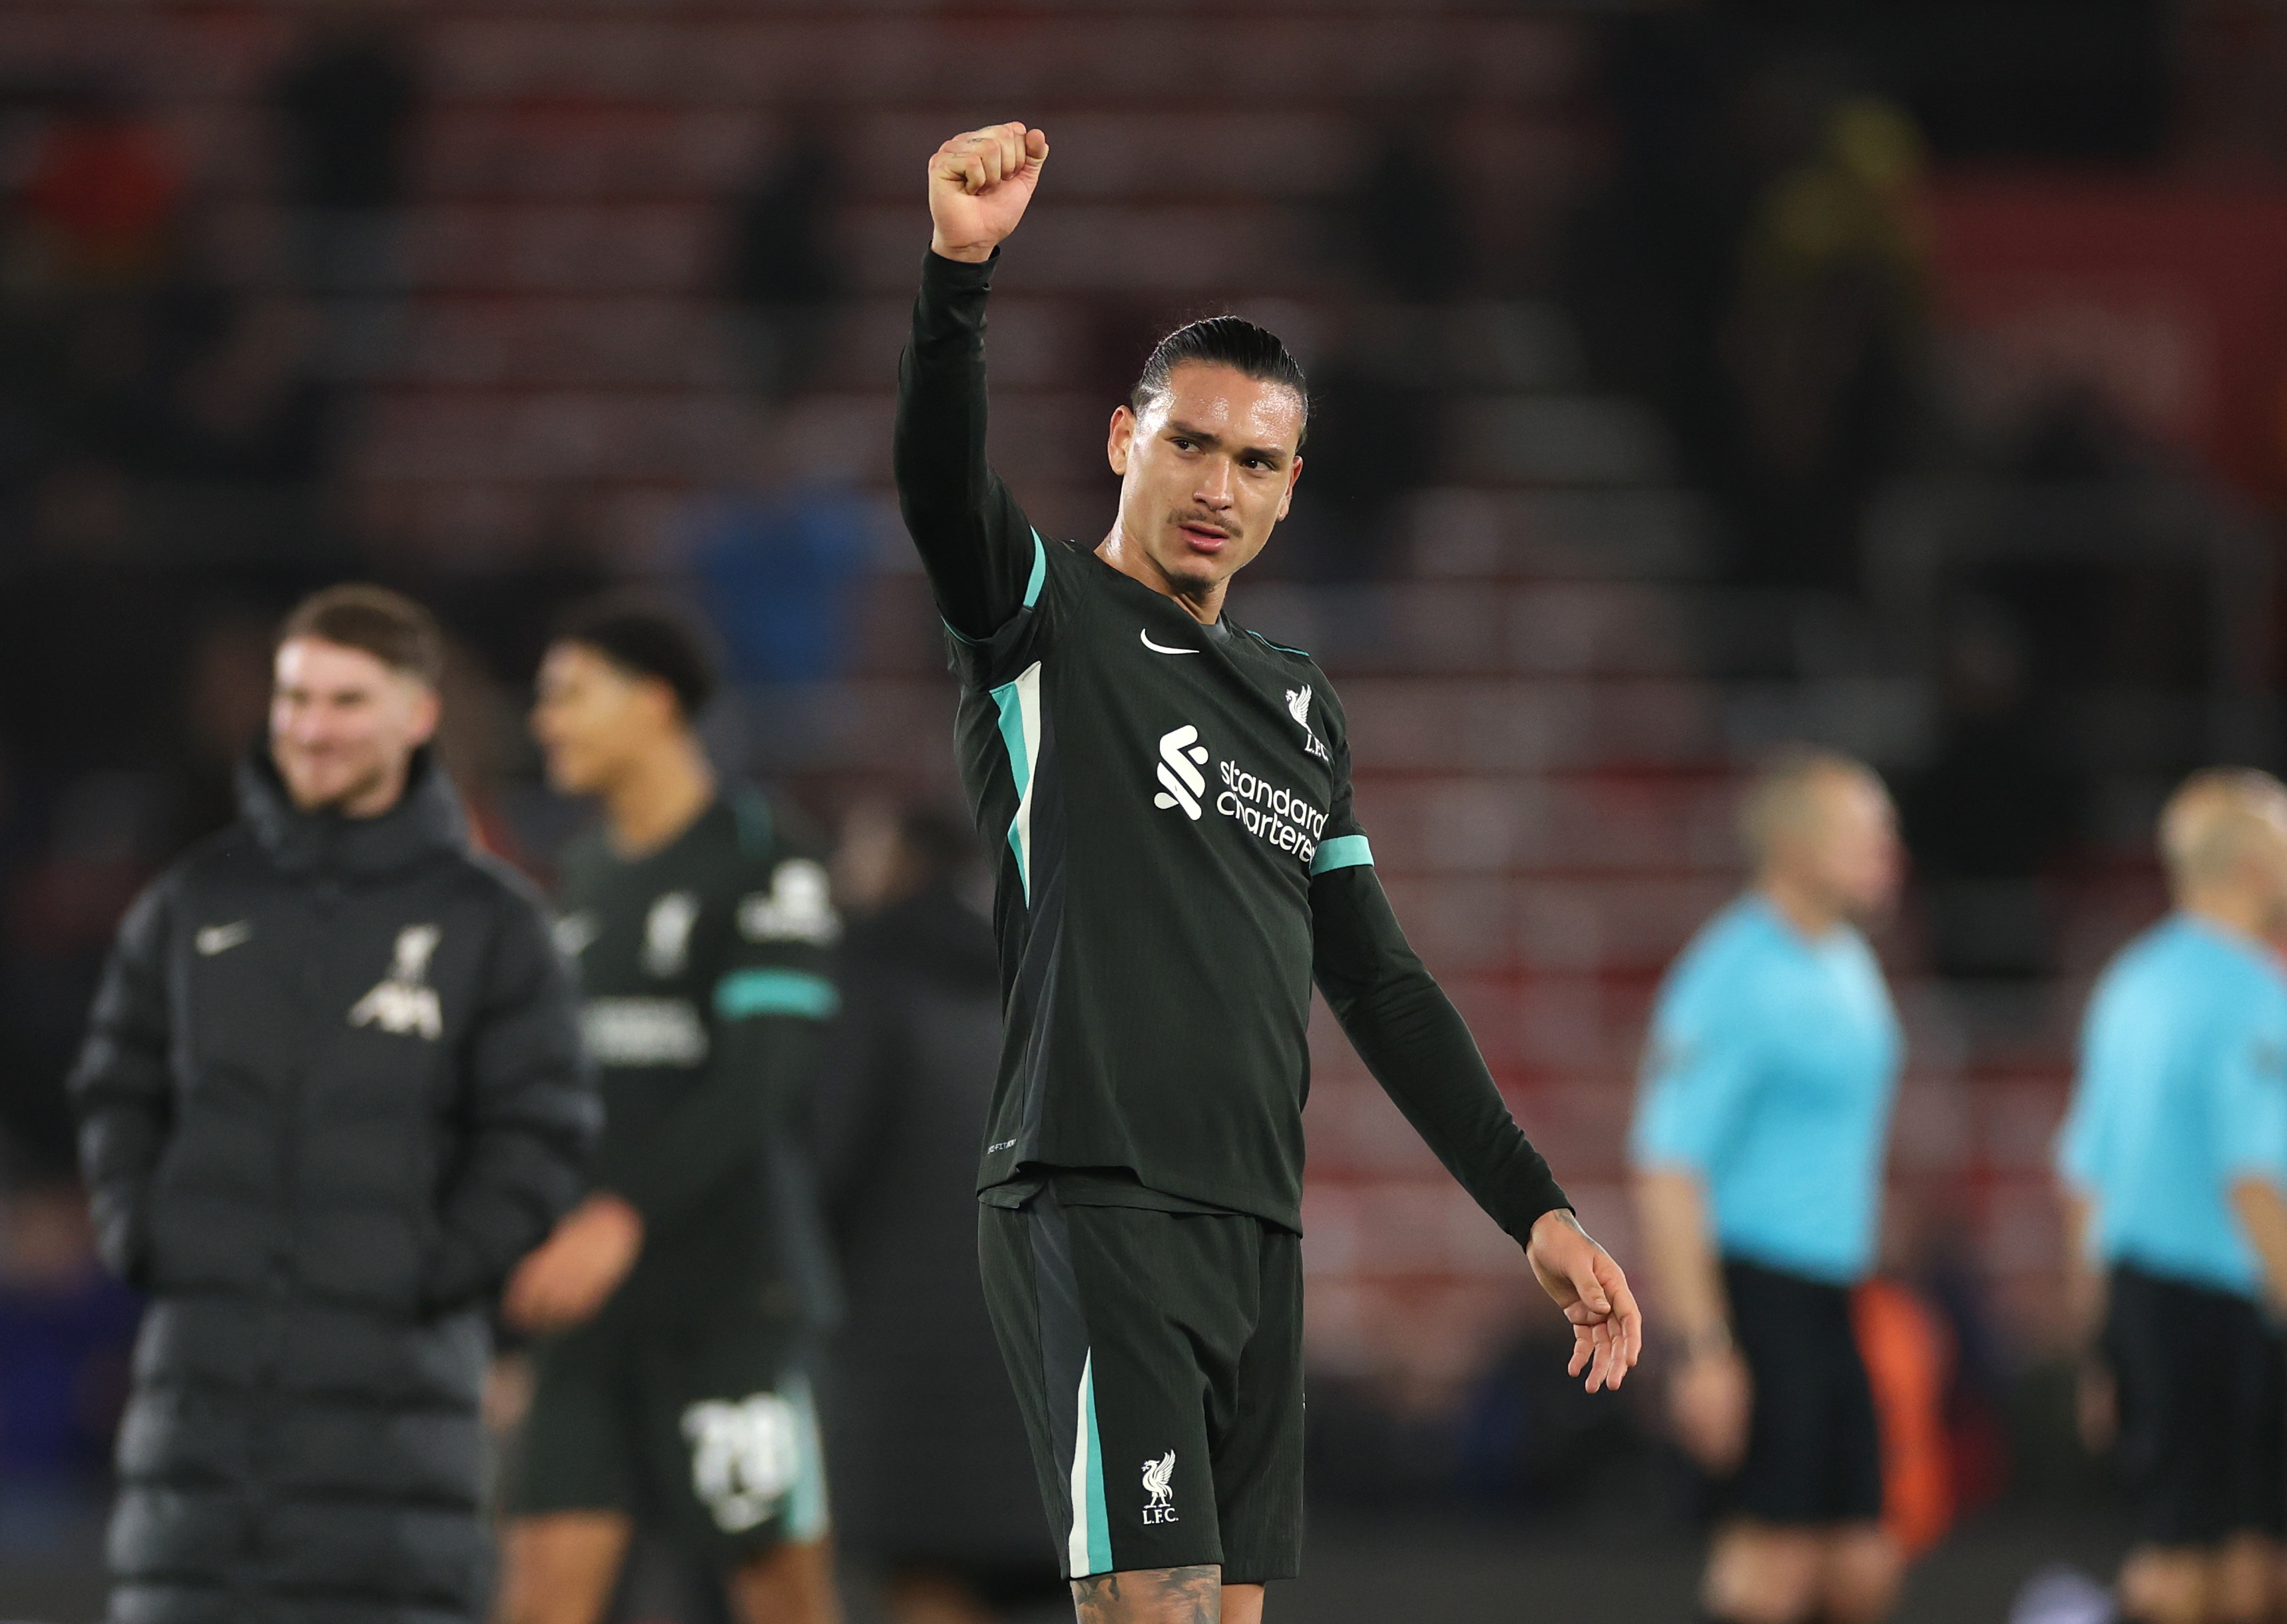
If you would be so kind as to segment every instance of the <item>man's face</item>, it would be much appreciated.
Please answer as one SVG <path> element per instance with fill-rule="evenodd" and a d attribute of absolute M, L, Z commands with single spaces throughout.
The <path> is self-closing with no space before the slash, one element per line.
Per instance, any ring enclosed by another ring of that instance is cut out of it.
<path fill-rule="evenodd" d="M 1306 417 L 1302 400 L 1292 387 L 1252 378 L 1230 367 L 1187 362 L 1170 372 L 1167 389 L 1148 404 L 1140 418 L 1124 405 L 1113 414 L 1108 446 L 1110 466 L 1123 479 L 1119 522 L 1125 543 L 1139 549 L 1173 590 L 1191 597 L 1226 581 L 1260 552 L 1275 525 L 1286 515 L 1302 460 L 1297 452 Z"/>
<path fill-rule="evenodd" d="M 412 753 L 433 736 L 440 713 L 438 694 L 422 679 L 388 665 L 369 652 L 304 636 L 284 642 L 275 654 L 269 724 L 272 757 L 294 804 L 305 812 L 330 808 L 354 817 L 376 815 L 396 802 Z"/>
<path fill-rule="evenodd" d="M 1903 852 L 1891 800 L 1879 780 L 1855 773 L 1825 774 L 1809 791 L 1811 814 L 1803 836 L 1800 857 L 1814 884 L 1832 899 L 1844 915 L 1864 922 L 1885 915 L 1895 902 L 1903 877 Z"/>
<path fill-rule="evenodd" d="M 638 753 L 644 742 L 674 724 L 673 706 L 661 682 L 633 677 L 597 651 L 581 643 L 564 641 L 551 645 L 542 661 L 530 725 L 542 751 L 550 783 L 560 792 L 574 795 L 596 794 L 605 788 Z"/>

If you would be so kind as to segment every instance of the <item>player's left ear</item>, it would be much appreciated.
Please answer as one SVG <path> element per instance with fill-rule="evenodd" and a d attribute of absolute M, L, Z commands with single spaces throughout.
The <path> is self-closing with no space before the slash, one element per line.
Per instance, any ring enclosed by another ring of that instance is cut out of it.
<path fill-rule="evenodd" d="M 1303 460 L 1299 455 L 1291 461 L 1288 476 L 1277 513 L 1278 519 L 1284 520 L 1288 515 L 1295 486 L 1302 471 Z"/>

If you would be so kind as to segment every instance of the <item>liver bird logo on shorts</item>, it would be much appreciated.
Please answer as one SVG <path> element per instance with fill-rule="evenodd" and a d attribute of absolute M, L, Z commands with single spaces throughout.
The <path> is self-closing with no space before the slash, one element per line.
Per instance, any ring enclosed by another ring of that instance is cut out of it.
<path fill-rule="evenodd" d="M 1142 1484 L 1150 1497 L 1146 1507 L 1147 1521 L 1174 1521 L 1172 1515 L 1155 1517 L 1149 1514 L 1155 1512 L 1167 1513 L 1172 1506 L 1172 1479 L 1176 1453 L 1171 1448 L 1164 1456 L 1144 1462 L 1142 1470 Z"/>

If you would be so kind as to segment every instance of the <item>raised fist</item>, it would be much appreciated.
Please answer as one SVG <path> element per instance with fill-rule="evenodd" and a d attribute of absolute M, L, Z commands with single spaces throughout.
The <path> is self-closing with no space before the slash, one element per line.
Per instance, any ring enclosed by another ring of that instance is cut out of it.
<path fill-rule="evenodd" d="M 947 140 L 929 161 L 929 201 L 934 228 L 932 250 L 946 258 L 983 262 L 1017 226 L 1032 198 L 1049 149 L 1044 132 L 1017 122 L 969 131 Z"/>

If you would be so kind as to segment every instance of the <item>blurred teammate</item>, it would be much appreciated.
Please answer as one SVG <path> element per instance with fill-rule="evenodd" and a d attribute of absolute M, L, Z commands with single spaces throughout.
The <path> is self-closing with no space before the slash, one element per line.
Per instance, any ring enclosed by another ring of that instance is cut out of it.
<path fill-rule="evenodd" d="M 985 313 L 993 257 L 1032 197 L 1049 149 L 1043 133 L 1011 123 L 954 137 L 927 163 L 934 233 L 902 369 L 894 465 L 904 513 L 952 635 L 961 683 L 960 753 L 979 824 L 999 862 L 996 908 L 1008 1028 L 979 1175 L 984 1283 L 1079 1616 L 1088 1621 L 1258 1620 L 1264 1580 L 1296 1573 L 1302 1533 L 1301 1127 L 1312 977 L 1379 1080 L 1473 1195 L 1519 1243 L 1575 1328 L 1573 1367 L 1592 1390 L 1618 1382 L 1635 1356 L 1641 1326 L 1619 1269 L 1579 1228 L 1547 1166 L 1514 1122 L 1460 1018 L 1403 939 L 1354 814 L 1343 712 L 1314 662 L 1231 622 L 1225 589 L 1287 511 L 1308 411 L 1303 375 L 1274 336 L 1232 317 L 1196 323 L 1164 338 L 1110 425 L 1108 459 L 1122 481 L 1117 519 L 1096 548 L 1043 540 L 985 463 Z"/>
<path fill-rule="evenodd" d="M 1853 1327 L 1849 1293 L 1875 1263 L 1887 1129 L 1902 1052 L 1898 1026 L 1879 966 L 1857 926 L 1892 904 L 1902 872 L 1891 802 L 1875 773 L 1847 757 L 1806 749 L 1780 760 L 1749 788 L 1741 821 L 1754 867 L 1753 889 L 1705 926 L 1670 971 L 1656 1007 L 1631 1144 L 1644 1240 L 1674 1337 L 1673 1412 L 1683 1446 L 1719 1482 L 1719 1509 L 1702 1590 L 1708 1614 L 1725 1624 L 1860 1624 L 1888 1612 L 1903 1564 L 1881 1525 L 1882 1477 L 1875 1407 Z"/>
<path fill-rule="evenodd" d="M 638 1521 L 717 1561 L 747 1624 L 829 1624 L 836 1619 L 823 1464 L 805 1364 L 826 1304 L 824 1237 L 807 1176 L 787 1138 L 822 1025 L 837 1003 L 826 958 L 841 929 L 812 847 L 763 796 L 720 787 L 692 725 L 716 682 L 708 652 L 679 617 L 629 600 L 607 599 L 573 612 L 546 652 L 532 725 L 555 788 L 601 800 L 603 822 L 567 853 L 558 901 L 558 942 L 580 964 L 587 1050 L 602 1076 L 607 1121 L 590 1194 L 511 1279 L 503 1307 L 511 1323 L 542 1334 L 519 1463 L 505 1495 L 510 1521 L 502 1612 L 510 1624 L 590 1624 L 603 1613 Z"/>
<path fill-rule="evenodd" d="M 1042 1532 L 1022 1426 L 981 1295 L 975 1229 L 977 1134 L 990 1105 L 1001 1042 L 1000 984 L 991 919 L 977 894 L 985 859 L 963 812 L 913 811 L 881 823 L 854 818 L 837 864 L 842 896 L 873 911 L 852 927 L 846 949 L 843 1010 L 830 1044 L 816 1109 L 819 1153 L 845 1280 L 847 1311 L 835 1345 L 827 1430 L 835 1470 L 837 1536 L 845 1549 L 882 1574 L 889 1624 L 977 1624 L 1060 1598 L 1064 1591 Z M 913 1470 L 914 1460 L 959 1461 L 963 1493 L 949 1497 L 938 1475 Z"/>
<path fill-rule="evenodd" d="M 141 896 L 125 920 L 71 1087 L 101 1244 L 108 1264 L 151 1295 L 119 1446 L 120 1494 L 110 1538 L 114 1624 L 210 1619 L 434 1624 L 477 1618 L 490 1564 L 477 1512 L 483 1453 L 478 1412 L 487 1357 L 487 1305 L 502 1279 L 574 1199 L 597 1111 L 581 1059 L 574 993 L 536 897 L 504 867 L 471 850 L 455 794 L 427 748 L 438 721 L 442 642 L 428 613 L 392 592 L 350 585 L 319 593 L 288 617 L 277 642 L 267 741 L 241 768 L 239 821 L 194 849 Z"/>
<path fill-rule="evenodd" d="M 2122 950 L 2098 984 L 2085 1022 L 2079 1080 L 2056 1153 L 2067 1205 L 2071 1306 L 2085 1352 L 2084 1428 L 2093 1447 L 2117 1439 L 2118 1469 L 2136 1507 L 2137 1541 L 2120 1573 L 2120 1604 L 2140 1624 L 2273 1618 L 2287 1457 L 2286 1351 L 2275 1321 L 2287 1298 L 2287 990 L 2272 947 L 2287 927 L 2287 788 L 2261 772 L 2226 770 L 2195 775 L 2169 803 L 2159 832 L 2176 910 Z"/>

